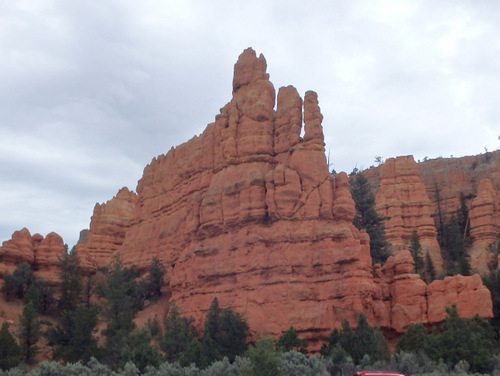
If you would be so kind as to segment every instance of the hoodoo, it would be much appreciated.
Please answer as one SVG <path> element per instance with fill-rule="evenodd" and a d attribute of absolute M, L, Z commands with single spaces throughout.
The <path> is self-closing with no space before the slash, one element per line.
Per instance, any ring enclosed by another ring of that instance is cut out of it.
<path fill-rule="evenodd" d="M 364 312 L 371 324 L 397 336 L 415 322 L 432 323 L 443 322 L 446 306 L 456 303 L 460 313 L 467 318 L 477 314 L 484 318 L 492 317 L 491 295 L 478 277 L 451 277 L 427 285 L 413 271 L 413 261 L 402 240 L 408 233 L 405 224 L 390 226 L 390 239 L 398 242 L 400 250 L 382 266 L 372 264 L 367 233 L 354 228 L 355 205 L 350 193 L 347 174 L 341 172 L 334 177 L 329 171 L 325 156 L 322 120 L 317 94 L 309 90 L 302 98 L 293 86 L 280 88 L 277 94 L 267 72 L 266 59 L 249 48 L 241 54 L 234 68 L 232 97 L 202 134 L 156 158 L 145 168 L 136 193 L 123 189 L 107 203 L 96 205 L 89 232 L 77 249 L 96 265 L 110 262 L 119 253 L 124 264 L 146 269 L 153 258 L 158 258 L 167 270 L 168 297 L 158 303 L 168 305 L 167 299 L 175 300 L 183 315 L 194 317 L 198 326 L 202 326 L 205 315 L 212 300 L 217 297 L 222 307 L 231 307 L 245 316 L 252 332 L 279 335 L 292 326 L 310 343 L 309 350 L 317 351 L 330 332 L 346 319 L 355 326 L 360 312 Z M 422 201 L 411 205 L 422 214 L 418 218 L 419 232 L 431 239 L 435 234 L 423 185 L 414 176 L 414 167 L 408 169 L 408 194 L 422 196 Z M 18 249 L 19 259 L 33 260 L 33 239 L 18 236 L 0 248 L 0 260 L 14 261 L 14 248 Z M 380 208 L 390 213 L 405 214 L 404 195 L 400 194 Z M 399 168 L 398 162 L 383 173 L 381 184 L 387 188 L 397 179 L 391 170 Z M 489 186 L 483 183 L 483 200 L 475 206 L 487 209 Z M 389 191 L 381 189 L 381 195 L 388 197 Z M 433 247 L 433 240 L 424 239 Z"/>

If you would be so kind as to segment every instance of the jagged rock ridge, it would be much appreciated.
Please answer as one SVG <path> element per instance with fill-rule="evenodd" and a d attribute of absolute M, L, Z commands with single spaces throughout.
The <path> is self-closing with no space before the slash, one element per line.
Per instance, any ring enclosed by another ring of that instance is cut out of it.
<path fill-rule="evenodd" d="M 266 60 L 248 48 L 240 56 L 234 70 L 233 97 L 202 134 L 156 158 L 146 167 L 135 194 L 124 188 L 109 202 L 96 205 L 89 232 L 77 247 L 81 254 L 90 255 L 94 267 L 110 262 L 118 253 L 124 263 L 145 269 L 155 256 L 166 266 L 170 299 L 176 301 L 183 314 L 193 316 L 199 327 L 213 298 L 217 297 L 222 306 L 229 306 L 244 314 L 253 332 L 279 334 L 293 325 L 310 342 L 312 351 L 317 350 L 334 327 L 339 327 L 344 319 L 356 324 L 359 312 L 363 311 L 372 325 L 379 326 L 389 335 L 398 335 L 414 322 L 437 323 L 444 319 L 446 305 L 457 303 L 461 315 L 471 317 L 477 313 L 486 319 L 492 316 L 491 297 L 479 277 L 452 277 L 427 286 L 413 271 L 412 259 L 404 247 L 382 267 L 371 265 L 368 234 L 353 227 L 355 207 L 348 188 L 348 176 L 344 173 L 337 174 L 334 179 L 328 170 L 324 149 L 321 114 L 316 93 L 308 91 L 303 100 L 292 86 L 281 88 L 277 95 L 266 71 Z M 427 219 L 421 219 L 421 229 L 431 233 Z M 0 263 L 6 251 L 0 247 Z M 389 209 L 398 211 L 398 204 Z"/>
<path fill-rule="evenodd" d="M 337 174 L 334 180 L 328 170 L 324 149 L 321 114 L 316 93 L 308 91 L 303 100 L 291 85 L 280 89 L 277 96 L 266 72 L 266 60 L 251 49 L 246 49 L 235 64 L 232 99 L 202 134 L 156 158 L 146 168 L 137 188 L 137 196 L 124 200 L 118 196 L 106 204 L 98 206 L 94 212 L 88 245 L 95 234 L 111 232 L 113 226 L 119 230 L 115 239 L 111 236 L 101 243 L 95 242 L 89 252 L 101 255 L 112 249 L 120 253 L 123 262 L 145 268 L 155 256 L 167 267 L 171 295 L 185 314 L 193 316 L 200 325 L 212 299 L 217 296 L 223 306 L 230 306 L 245 314 L 253 331 L 278 334 L 293 325 L 308 339 L 316 350 L 332 329 L 339 326 L 344 319 L 356 323 L 359 312 L 365 312 L 370 322 L 389 332 L 401 333 L 413 322 L 442 322 L 445 304 L 457 302 L 462 314 L 470 317 L 475 313 L 491 318 L 491 301 L 489 294 L 478 278 L 448 279 L 439 283 L 450 291 L 428 286 L 412 273 L 411 256 L 403 251 L 383 267 L 372 268 L 367 233 L 358 231 L 352 224 L 355 210 L 345 173 Z M 127 210 L 107 210 L 119 200 Z M 422 221 L 422 228 L 432 232 L 428 222 Z M 114 217 L 114 225 L 110 225 L 105 216 Z"/>

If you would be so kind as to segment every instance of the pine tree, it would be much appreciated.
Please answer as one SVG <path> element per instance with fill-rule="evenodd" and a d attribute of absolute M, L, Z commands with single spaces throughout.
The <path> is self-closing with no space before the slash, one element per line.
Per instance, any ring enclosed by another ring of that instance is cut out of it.
<path fill-rule="evenodd" d="M 277 350 L 283 351 L 285 352 L 294 350 L 302 353 L 306 354 L 308 345 L 307 341 L 298 337 L 297 331 L 292 325 L 287 331 L 283 333 L 281 337 L 277 340 L 276 346 Z"/>
<path fill-rule="evenodd" d="M 78 255 L 76 250 L 71 250 L 73 252 L 64 254 L 62 258 L 59 259 L 59 265 L 60 271 L 59 275 L 61 282 L 59 289 L 59 295 L 58 306 L 61 311 L 68 310 L 73 310 L 81 303 L 82 299 L 83 282 L 82 279 L 82 272 Z"/>
<path fill-rule="evenodd" d="M 19 337 L 22 354 L 27 363 L 28 362 L 32 361 L 38 349 L 36 345 L 41 335 L 41 324 L 38 318 L 37 308 L 34 305 L 32 300 L 28 299 L 24 305 L 22 314 L 20 318 L 20 322 L 21 328 L 19 333 Z"/>
<path fill-rule="evenodd" d="M 2 287 L 2 292 L 6 295 L 7 301 L 13 298 L 22 299 L 30 286 L 34 284 L 36 279 L 31 267 L 27 262 L 23 262 L 16 268 L 12 275 L 4 275 L 4 284 Z"/>
<path fill-rule="evenodd" d="M 429 283 L 435 280 L 436 278 L 436 271 L 432 260 L 428 252 L 426 254 L 426 261 L 425 263 L 426 267 L 426 271 L 425 273 L 427 282 Z"/>
<path fill-rule="evenodd" d="M 179 360 L 186 351 L 190 342 L 196 338 L 196 331 L 193 325 L 194 319 L 188 319 L 180 315 L 177 305 L 176 305 L 175 300 L 171 305 L 169 313 L 165 321 L 165 333 L 160 342 L 161 349 L 166 353 L 167 360 L 172 362 Z"/>
<path fill-rule="evenodd" d="M 54 345 L 54 358 L 60 359 L 73 363 L 79 361 L 87 362 L 92 356 L 96 356 L 98 352 L 97 340 L 94 336 L 95 328 L 97 324 L 97 308 L 93 306 L 88 307 L 80 305 L 71 310 L 66 310 L 62 312 L 55 327 L 49 330 L 46 334 L 50 344 Z"/>
<path fill-rule="evenodd" d="M 424 261 L 422 255 L 422 248 L 419 236 L 416 230 L 413 230 L 410 240 L 410 244 L 409 249 L 412 256 L 414 260 L 414 267 L 415 273 L 423 276 L 424 272 Z"/>
<path fill-rule="evenodd" d="M 354 219 L 354 225 L 359 229 L 365 229 L 370 237 L 370 251 L 374 263 L 384 263 L 390 255 L 390 246 L 385 237 L 385 231 L 384 218 L 375 211 L 375 197 L 371 189 L 368 181 L 362 172 L 358 172 L 349 181 L 351 194 L 355 203 L 357 213 Z"/>
<path fill-rule="evenodd" d="M 205 326 L 202 341 L 202 345 L 205 356 L 211 362 L 222 359 L 226 355 L 230 361 L 233 361 L 237 355 L 242 355 L 248 347 L 246 340 L 248 336 L 248 325 L 242 315 L 229 308 L 221 310 L 219 306 L 218 299 L 214 298 L 208 311 L 206 317 Z"/>
<path fill-rule="evenodd" d="M 6 322 L 4 322 L 0 331 L 0 370 L 7 370 L 14 367 L 18 365 L 20 361 L 21 350 L 10 331 L 9 330 L 9 324 Z"/>
<path fill-rule="evenodd" d="M 428 335 L 427 331 L 422 323 L 418 323 L 410 326 L 400 339 L 397 345 L 397 351 L 400 351 L 416 353 L 425 352 L 425 346 L 427 339 Z"/>
<path fill-rule="evenodd" d="M 466 245 L 456 217 L 452 216 L 449 223 L 445 225 L 444 242 L 444 248 L 446 267 L 448 274 L 453 275 L 455 274 L 470 275 L 471 269 L 468 254 L 466 250 Z"/>

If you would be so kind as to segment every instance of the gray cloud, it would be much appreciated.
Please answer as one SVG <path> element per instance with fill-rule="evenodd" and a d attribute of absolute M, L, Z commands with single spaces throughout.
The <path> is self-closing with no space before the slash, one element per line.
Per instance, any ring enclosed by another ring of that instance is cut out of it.
<path fill-rule="evenodd" d="M 347 171 L 372 165 L 375 157 L 414 154 L 415 158 L 468 155 L 498 148 L 500 108 L 498 104 L 500 41 L 500 6 L 497 2 L 372 0 L 299 2 L 295 1 L 143 1 L 115 0 L 103 2 L 43 0 L 0 3 L 0 136 L 0 240 L 9 239 L 12 232 L 25 226 L 44 235 L 51 231 L 59 232 L 71 246 L 76 242 L 79 230 L 88 226 L 94 203 L 109 200 L 123 185 L 134 189 L 145 165 L 154 157 L 202 132 L 230 97 L 233 65 L 243 49 L 250 46 L 266 56 L 272 83 L 277 87 L 292 84 L 302 93 L 310 89 L 317 91 L 324 117 L 325 138 L 333 169 Z"/>

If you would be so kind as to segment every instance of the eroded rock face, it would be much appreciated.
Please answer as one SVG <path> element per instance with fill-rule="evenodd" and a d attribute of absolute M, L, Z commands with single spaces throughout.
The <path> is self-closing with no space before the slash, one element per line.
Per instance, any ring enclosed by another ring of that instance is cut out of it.
<path fill-rule="evenodd" d="M 90 231 L 82 233 L 76 248 L 83 268 L 90 272 L 95 271 L 96 267 L 107 264 L 108 260 L 121 245 L 125 236 L 125 233 L 130 224 L 135 208 L 137 196 L 127 188 L 122 188 L 114 198 L 103 204 L 96 204 L 94 208 L 94 212 L 91 220 Z"/>
<path fill-rule="evenodd" d="M 145 169 L 134 196 L 128 194 L 118 205 L 125 215 L 116 215 L 111 208 L 118 196 L 103 206 L 96 206 L 87 243 L 80 245 L 102 262 L 119 252 L 124 263 L 146 269 L 154 257 L 165 265 L 171 296 L 185 315 L 194 317 L 200 327 L 212 300 L 217 297 L 222 307 L 232 307 L 245 315 L 253 332 L 279 335 L 292 325 L 310 342 L 312 351 L 317 351 L 332 329 L 348 319 L 354 326 L 362 310 L 372 325 L 400 333 L 416 321 L 429 322 L 429 290 L 412 270 L 411 258 L 403 250 L 383 267 L 372 268 L 368 235 L 352 226 L 355 210 L 345 172 L 332 177 L 328 170 L 324 149 L 321 112 L 315 92 L 307 92 L 303 100 L 292 86 L 279 89 L 275 110 L 275 90 L 266 71 L 266 60 L 249 48 L 243 52 L 234 68 L 233 97 L 202 134 L 154 159 Z M 423 213 L 419 223 L 421 234 L 430 234 L 428 213 Z M 491 317 L 491 299 L 485 299 L 484 308 L 477 312 L 484 317 Z M 455 293 L 456 298 L 464 301 L 458 306 L 465 307 L 469 295 Z M 412 231 L 404 227 L 400 236 L 403 242 Z M 408 194 L 421 191 L 421 186 L 414 182 Z M 404 210 L 399 203 L 386 210 Z M 300 136 L 304 120 L 304 138 Z M 449 287 L 458 289 L 457 283 Z"/>
<path fill-rule="evenodd" d="M 483 274 L 488 272 L 488 265 L 496 255 L 488 249 L 491 244 L 499 240 L 500 234 L 500 151 L 469 157 L 446 159 L 441 158 L 416 164 L 412 156 L 391 158 L 382 165 L 364 172 L 376 191 L 377 210 L 389 219 L 386 222 L 386 231 L 389 241 L 395 245 L 395 250 L 401 249 L 408 241 L 412 230 L 417 229 L 424 251 L 428 250 L 436 266 L 440 267 L 441 263 L 437 238 L 437 226 L 442 222 L 449 221 L 452 215 L 457 215 L 457 210 L 460 206 L 462 196 L 469 210 L 469 226 L 472 243 L 469 253 L 473 271 Z"/>
<path fill-rule="evenodd" d="M 393 245 L 393 252 L 397 252 L 408 247 L 412 233 L 415 230 L 419 236 L 423 254 L 429 254 L 438 273 L 443 272 L 443 262 L 437 236 L 437 232 L 432 215 L 431 201 L 428 196 L 426 188 L 420 177 L 418 166 L 411 155 L 389 159 L 379 168 L 379 188 L 376 197 L 376 210 L 385 218 L 386 234 L 387 240 Z"/>
<path fill-rule="evenodd" d="M 11 240 L 4 241 L 0 250 L 0 281 L 3 281 L 3 277 L 7 274 L 12 274 L 19 264 L 26 262 L 32 266 L 37 277 L 48 281 L 55 285 L 59 282 L 58 271 L 58 265 L 59 259 L 66 251 L 63 240 L 57 233 L 49 233 L 45 238 L 39 234 L 31 235 L 28 229 L 24 228 L 22 230 L 14 232 Z"/>

